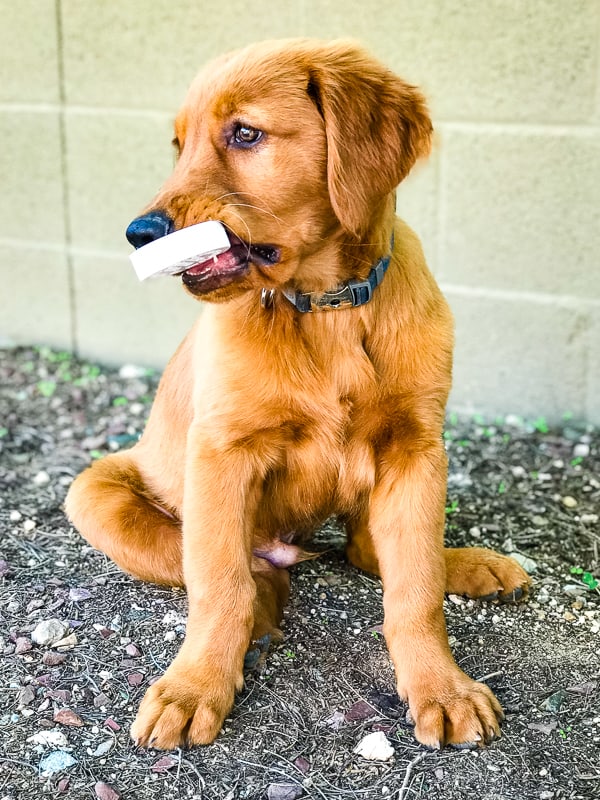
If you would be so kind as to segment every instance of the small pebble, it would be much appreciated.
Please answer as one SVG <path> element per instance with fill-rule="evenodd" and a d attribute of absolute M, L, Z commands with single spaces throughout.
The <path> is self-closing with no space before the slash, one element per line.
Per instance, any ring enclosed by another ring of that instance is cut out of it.
<path fill-rule="evenodd" d="M 364 736 L 354 749 L 353 752 L 367 760 L 378 761 L 387 761 L 394 756 L 394 749 L 385 735 L 382 731 L 377 731 Z"/>
<path fill-rule="evenodd" d="M 550 596 L 547 587 L 542 586 L 537 594 L 536 598 L 538 603 L 543 605 L 547 604 L 550 600 Z"/>
<path fill-rule="evenodd" d="M 93 757 L 101 757 L 107 755 L 113 747 L 114 743 L 113 738 L 101 743 L 92 754 Z"/>
<path fill-rule="evenodd" d="M 517 552 L 512 552 L 508 554 L 521 565 L 520 566 L 528 573 L 531 574 L 537 570 L 537 562 L 530 558 Z"/>
<path fill-rule="evenodd" d="M 18 697 L 18 706 L 19 710 L 22 710 L 35 700 L 35 691 L 29 684 L 20 690 Z"/>
<path fill-rule="evenodd" d="M 96 796 L 100 800 L 117 800 L 121 797 L 120 793 L 108 784 L 104 782 L 97 782 L 94 787 L 94 789 Z"/>
<path fill-rule="evenodd" d="M 57 619 L 41 620 L 30 635 L 33 642 L 41 646 L 50 646 L 64 637 L 68 630 L 68 626 L 60 620 Z"/>
<path fill-rule="evenodd" d="M 448 596 L 448 600 L 455 605 L 460 606 L 461 606 L 465 605 L 465 601 L 464 598 L 458 595 L 454 594 L 449 594 Z"/>
<path fill-rule="evenodd" d="M 67 656 L 63 654 L 58 653 L 51 651 L 45 653 L 42 659 L 43 663 L 48 666 L 56 666 L 62 664 L 66 660 Z"/>
<path fill-rule="evenodd" d="M 17 637 L 15 644 L 15 654 L 20 655 L 31 650 L 32 646 L 30 640 L 25 637 Z"/>
<path fill-rule="evenodd" d="M 590 525 L 594 525 L 598 523 L 599 519 L 598 514 L 592 513 L 588 514 L 583 514 L 580 516 L 580 520 L 583 524 Z"/>
<path fill-rule="evenodd" d="M 56 711 L 53 718 L 55 722 L 70 727 L 80 727 L 84 726 L 83 720 L 74 712 L 71 709 L 65 708 Z"/>
<path fill-rule="evenodd" d="M 588 443 L 577 443 L 573 449 L 573 456 L 577 458 L 585 458 L 589 456 L 590 452 L 590 447 Z"/>
<path fill-rule="evenodd" d="M 110 700 L 105 694 L 101 692 L 101 693 L 95 696 L 93 700 L 93 703 L 96 708 L 101 708 L 110 704 Z"/>
<path fill-rule="evenodd" d="M 68 740 L 64 733 L 57 730 L 47 730 L 45 731 L 41 731 L 28 737 L 27 741 L 40 746 L 60 748 L 62 750 L 68 749 Z"/>
<path fill-rule="evenodd" d="M 77 587 L 71 587 L 69 591 L 69 599 L 74 602 L 78 602 L 92 598 L 92 593 L 88 589 Z"/>
<path fill-rule="evenodd" d="M 64 650 L 72 649 L 79 642 L 75 633 L 71 633 L 71 634 L 65 637 L 54 643 L 54 646 L 59 649 Z"/>
<path fill-rule="evenodd" d="M 276 783 L 278 784 L 271 784 L 267 790 L 267 796 L 268 800 L 296 800 L 302 796 L 304 792 L 303 787 L 297 784 Z"/>
<path fill-rule="evenodd" d="M 36 474 L 33 479 L 33 483 L 38 486 L 42 486 L 47 485 L 50 481 L 50 475 L 44 470 L 42 470 Z"/>
<path fill-rule="evenodd" d="M 562 591 L 569 596 L 577 597 L 581 595 L 583 588 L 581 584 L 567 584 L 563 586 Z"/>
<path fill-rule="evenodd" d="M 40 761 L 40 774 L 44 777 L 49 777 L 70 767 L 75 765 L 77 762 L 69 753 L 62 750 L 57 750 L 50 753 L 50 754 Z"/>
<path fill-rule="evenodd" d="M 22 517 L 21 513 L 17 510 L 14 510 L 10 512 L 9 518 L 11 522 L 16 522 L 21 521 Z"/>
<path fill-rule="evenodd" d="M 566 508 L 575 508 L 578 504 L 576 499 L 569 495 L 568 495 L 561 498 L 562 505 Z"/>
<path fill-rule="evenodd" d="M 140 366 L 132 364 L 124 364 L 119 370 L 119 377 L 126 379 L 132 379 L 144 377 L 146 374 L 146 369 Z"/>
<path fill-rule="evenodd" d="M 566 690 L 560 689 L 545 700 L 541 705 L 542 709 L 556 714 L 561 708 L 567 696 Z"/>
<path fill-rule="evenodd" d="M 23 527 L 25 532 L 29 532 L 33 531 L 36 527 L 36 523 L 35 521 L 30 519 L 26 519 L 23 524 Z"/>

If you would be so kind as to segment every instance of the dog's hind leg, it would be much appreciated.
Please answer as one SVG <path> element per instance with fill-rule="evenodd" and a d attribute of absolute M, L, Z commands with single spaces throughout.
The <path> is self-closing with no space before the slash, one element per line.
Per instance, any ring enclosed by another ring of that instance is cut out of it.
<path fill-rule="evenodd" d="M 263 660 L 272 642 L 281 641 L 282 633 L 279 627 L 283 616 L 283 611 L 289 596 L 289 573 L 287 569 L 275 566 L 266 559 L 254 556 L 252 560 L 252 576 L 256 585 L 256 595 L 254 601 L 254 623 L 249 648 L 244 659 L 244 667 L 246 671 L 255 669 Z"/>
<path fill-rule="evenodd" d="M 65 503 L 65 509 L 69 518 L 85 539 L 96 548 L 104 552 L 123 570 L 140 579 L 161 584 L 183 586 L 182 543 L 181 522 L 151 494 L 132 458 L 127 452 L 106 456 L 84 471 L 71 485 Z"/>

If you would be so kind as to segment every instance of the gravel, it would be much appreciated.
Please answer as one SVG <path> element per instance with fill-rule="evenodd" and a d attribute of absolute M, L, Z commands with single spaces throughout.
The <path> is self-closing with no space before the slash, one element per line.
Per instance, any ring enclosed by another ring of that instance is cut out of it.
<path fill-rule="evenodd" d="M 284 641 L 273 648 L 259 671 L 252 674 L 218 740 L 208 747 L 168 753 L 136 749 L 127 733 L 145 688 L 172 660 L 183 638 L 187 608 L 184 591 L 135 582 L 77 536 L 64 517 L 62 503 L 71 480 L 95 458 L 131 446 L 142 432 L 159 375 L 132 364 L 112 370 L 43 348 L 0 350 L 0 799 L 41 797 L 96 798 L 286 798 L 427 798 L 431 800 L 551 800 L 600 798 L 600 605 L 599 588 L 600 432 L 568 418 L 556 429 L 538 420 L 465 418 L 449 414 L 445 436 L 450 459 L 447 523 L 448 544 L 488 546 L 517 556 L 534 577 L 531 598 L 517 606 L 452 597 L 445 601 L 450 641 L 459 665 L 494 688 L 507 713 L 502 738 L 487 749 L 428 751 L 413 740 L 410 717 L 394 692 L 393 674 L 381 634 L 381 582 L 350 567 L 343 558 L 343 533 L 332 519 L 315 539 L 324 556 L 293 569 L 292 597 L 284 619 Z M 388 761 L 371 761 L 354 752 L 359 742 L 374 733 L 394 750 Z M 51 624 L 59 624 L 52 636 L 39 636 Z"/>

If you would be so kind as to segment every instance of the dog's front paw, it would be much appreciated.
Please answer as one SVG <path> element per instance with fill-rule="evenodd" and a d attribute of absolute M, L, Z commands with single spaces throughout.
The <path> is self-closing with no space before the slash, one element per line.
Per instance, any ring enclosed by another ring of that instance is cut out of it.
<path fill-rule="evenodd" d="M 484 746 L 500 735 L 499 723 L 504 716 L 501 706 L 491 690 L 486 685 L 472 680 L 456 667 L 456 673 L 450 675 L 442 682 L 431 682 L 426 679 L 421 682 L 412 682 L 408 691 L 399 688 L 399 693 L 408 700 L 410 712 L 415 724 L 415 736 L 422 744 L 438 750 L 445 745 L 460 746 Z"/>
<path fill-rule="evenodd" d="M 205 668 L 180 662 L 176 659 L 163 677 L 151 686 L 144 697 L 131 729 L 131 735 L 137 745 L 167 750 L 186 745 L 208 744 L 216 738 L 227 714 L 233 705 L 236 688 L 241 688 L 243 681 L 242 675 L 227 680 L 219 670 Z"/>

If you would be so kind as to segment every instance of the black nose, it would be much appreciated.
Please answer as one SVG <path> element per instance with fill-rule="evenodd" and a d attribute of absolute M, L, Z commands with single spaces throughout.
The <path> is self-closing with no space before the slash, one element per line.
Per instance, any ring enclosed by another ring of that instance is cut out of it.
<path fill-rule="evenodd" d="M 169 234 L 174 231 L 174 222 L 168 215 L 161 211 L 152 211 L 133 220 L 128 227 L 126 231 L 126 237 L 131 244 L 137 249 L 153 241 Z"/>

